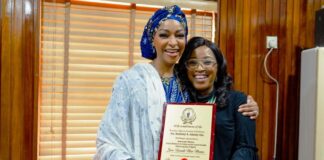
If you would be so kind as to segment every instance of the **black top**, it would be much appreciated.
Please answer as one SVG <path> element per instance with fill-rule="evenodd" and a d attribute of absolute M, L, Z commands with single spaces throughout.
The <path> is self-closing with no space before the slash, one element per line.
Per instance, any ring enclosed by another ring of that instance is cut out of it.
<path fill-rule="evenodd" d="M 237 111 L 239 106 L 246 103 L 247 96 L 240 92 L 234 91 L 228 91 L 228 105 L 221 108 L 217 107 L 216 118 L 216 134 L 214 150 L 214 160 L 257 160 L 258 158 L 257 154 L 257 150 L 255 138 L 255 133 L 256 127 L 255 120 L 252 120 L 248 117 L 244 116 L 239 112 Z"/>

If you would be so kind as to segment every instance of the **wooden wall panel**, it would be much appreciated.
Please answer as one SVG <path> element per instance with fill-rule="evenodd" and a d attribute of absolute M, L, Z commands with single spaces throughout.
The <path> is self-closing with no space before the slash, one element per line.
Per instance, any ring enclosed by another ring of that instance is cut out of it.
<path fill-rule="evenodd" d="M 2 55 L 1 57 L 2 43 L 2 38 L 0 38 L 0 68 L 2 65 L 2 57 L 1 59 Z M 2 9 L 3 11 L 2 7 L 2 3 L 0 3 L 0 20 L 2 23 Z M 1 121 L 1 107 L 0 109 L 0 133 L 1 131 L 2 126 Z M 0 25 L 0 37 L 2 37 L 2 25 Z M 2 90 L 1 83 L 1 77 L 0 78 L 0 91 Z M 0 69 L 0 77 L 2 72 L 2 69 Z M 1 96 L 0 99 L 0 105 L 2 104 L 1 101 Z M 0 146 L 0 152 L 2 149 L 0 144 Z"/>
<path fill-rule="evenodd" d="M 219 45 L 227 58 L 229 65 L 229 71 L 233 75 L 236 89 L 241 90 L 253 96 L 260 106 L 260 116 L 257 120 L 257 144 L 259 148 L 260 159 L 267 160 L 272 159 L 274 148 L 275 110 L 276 91 L 275 84 L 268 78 L 265 75 L 263 67 L 263 61 L 267 51 L 265 44 L 267 35 L 277 35 L 279 42 L 279 48 L 274 50 L 268 61 L 268 68 L 272 76 L 279 80 L 280 85 L 279 102 L 279 111 L 277 151 L 277 159 L 292 160 L 297 160 L 298 144 L 299 104 L 300 54 L 303 49 L 314 47 L 314 29 L 315 11 L 319 9 L 324 4 L 324 0 L 247 0 L 243 1 L 237 0 L 219 0 L 219 29 L 218 35 Z"/>
<path fill-rule="evenodd" d="M 0 103 L 1 101 L 0 116 L 0 126 L 1 130 L 0 135 L 0 160 L 29 160 L 36 159 L 37 153 L 37 79 L 37 74 L 38 34 L 39 30 L 38 23 L 38 0 L 1 0 L 1 19 L 0 17 L 1 26 L 0 32 L 1 38 L 0 52 L 1 58 L 1 77 L 0 82 L 1 90 Z"/>

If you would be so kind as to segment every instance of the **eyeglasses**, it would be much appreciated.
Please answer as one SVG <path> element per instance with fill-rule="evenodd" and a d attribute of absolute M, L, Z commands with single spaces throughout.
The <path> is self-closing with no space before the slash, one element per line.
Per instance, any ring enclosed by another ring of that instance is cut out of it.
<path fill-rule="evenodd" d="M 200 65 L 204 68 L 206 69 L 210 69 L 214 67 L 217 63 L 216 61 L 205 59 L 201 60 L 195 59 L 191 59 L 187 61 L 186 61 L 185 65 L 188 70 L 193 70 L 197 68 L 198 68 L 199 64 Z"/>

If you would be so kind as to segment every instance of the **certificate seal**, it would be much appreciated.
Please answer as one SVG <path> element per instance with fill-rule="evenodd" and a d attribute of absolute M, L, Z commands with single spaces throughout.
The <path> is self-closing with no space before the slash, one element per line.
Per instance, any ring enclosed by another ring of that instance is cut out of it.
<path fill-rule="evenodd" d="M 191 108 L 185 108 L 182 113 L 181 118 L 181 119 L 183 122 L 183 124 L 188 124 L 186 123 L 191 124 L 193 123 L 191 122 L 194 122 L 196 118 L 196 114 L 194 110 Z"/>

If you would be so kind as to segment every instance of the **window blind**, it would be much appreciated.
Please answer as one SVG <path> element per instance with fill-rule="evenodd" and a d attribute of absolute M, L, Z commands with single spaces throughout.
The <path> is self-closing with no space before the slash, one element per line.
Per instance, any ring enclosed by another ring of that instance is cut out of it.
<path fill-rule="evenodd" d="M 57 160 L 66 159 L 73 160 L 92 159 L 96 151 L 95 144 L 96 134 L 99 123 L 109 101 L 111 95 L 112 87 L 116 77 L 123 71 L 129 68 L 136 63 L 149 61 L 141 57 L 139 43 L 144 26 L 155 9 L 151 8 L 142 9 L 134 4 L 128 6 L 108 5 L 103 6 L 84 3 L 80 4 L 71 2 L 65 3 L 42 2 L 41 35 L 41 53 L 40 60 L 41 64 L 40 89 L 39 146 L 38 160 Z M 190 35 L 203 36 L 212 40 L 215 32 L 214 26 L 215 14 L 208 12 L 198 12 L 186 11 L 188 20 Z"/>

